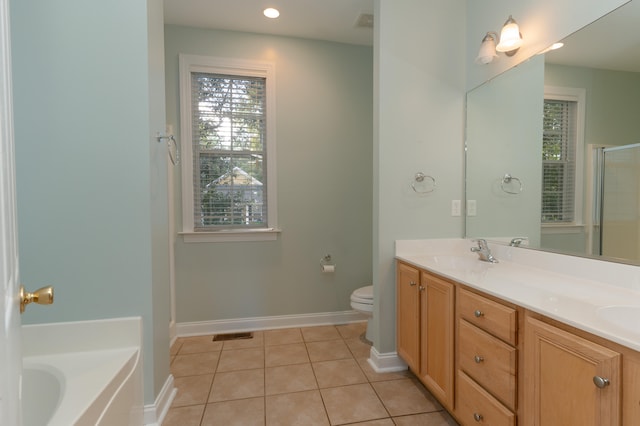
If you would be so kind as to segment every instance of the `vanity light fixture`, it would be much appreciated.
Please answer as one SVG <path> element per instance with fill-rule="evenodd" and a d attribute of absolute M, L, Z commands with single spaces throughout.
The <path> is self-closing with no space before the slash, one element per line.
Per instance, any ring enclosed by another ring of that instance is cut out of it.
<path fill-rule="evenodd" d="M 498 37 L 495 32 L 487 32 L 482 41 L 480 49 L 477 57 L 475 61 L 476 63 L 485 65 L 491 62 L 498 57 L 496 50 L 496 41 Z"/>
<path fill-rule="evenodd" d="M 280 13 L 277 9 L 273 8 L 265 8 L 263 12 L 264 16 L 268 18 L 274 19 L 279 17 Z"/>
<path fill-rule="evenodd" d="M 495 49 L 499 52 L 504 52 L 508 56 L 513 56 L 522 45 L 523 43 L 518 24 L 510 15 L 502 28 L 500 36 L 500 40 Z"/>

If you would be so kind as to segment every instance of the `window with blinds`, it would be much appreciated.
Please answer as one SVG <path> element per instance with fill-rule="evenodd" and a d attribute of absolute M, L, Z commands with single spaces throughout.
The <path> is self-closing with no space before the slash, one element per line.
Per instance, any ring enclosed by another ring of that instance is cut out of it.
<path fill-rule="evenodd" d="M 182 152 L 182 188 L 183 234 L 186 242 L 223 241 L 262 241 L 275 239 L 278 232 L 277 225 L 274 123 L 275 99 L 274 90 L 275 72 L 273 63 L 180 54 L 180 105 Z"/>
<path fill-rule="evenodd" d="M 266 184 L 268 179 L 265 160 L 266 133 L 265 78 L 214 74 L 191 72 L 193 178 L 194 192 L 194 230 L 235 227 L 265 227 L 267 223 Z"/>
<path fill-rule="evenodd" d="M 576 156 L 577 102 L 569 100 L 544 99 L 542 162 L 543 166 L 542 181 L 542 223 L 552 224 L 557 223 L 573 223 L 576 218 Z"/>

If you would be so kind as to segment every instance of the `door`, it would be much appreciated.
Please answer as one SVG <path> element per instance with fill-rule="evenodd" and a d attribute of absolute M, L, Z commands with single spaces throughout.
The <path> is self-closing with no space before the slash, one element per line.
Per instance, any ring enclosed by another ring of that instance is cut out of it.
<path fill-rule="evenodd" d="M 524 424 L 541 426 L 564 425 L 599 426 L 615 426 L 620 424 L 621 355 L 614 351 L 532 318 L 528 317 L 525 326 L 525 342 L 524 369 L 525 385 Z"/>
<path fill-rule="evenodd" d="M 397 314 L 397 350 L 398 354 L 409 366 L 415 373 L 419 373 L 420 327 L 419 283 L 420 275 L 418 269 L 412 267 L 402 263 L 397 263 L 397 278 L 396 282 L 397 290 Z"/>
<path fill-rule="evenodd" d="M 14 157 L 11 82 L 11 74 L 8 0 L 0 0 L 0 276 L 2 280 L 0 286 L 0 425 L 22 425 L 21 416 L 19 386 L 22 370 L 19 300 L 18 293 L 19 280 L 18 273 L 17 230 L 16 221 Z"/>
<path fill-rule="evenodd" d="M 453 284 L 422 271 L 420 285 L 421 315 L 421 321 L 420 377 L 431 392 L 449 409 L 453 410 L 454 338 L 454 298 L 455 288 Z"/>

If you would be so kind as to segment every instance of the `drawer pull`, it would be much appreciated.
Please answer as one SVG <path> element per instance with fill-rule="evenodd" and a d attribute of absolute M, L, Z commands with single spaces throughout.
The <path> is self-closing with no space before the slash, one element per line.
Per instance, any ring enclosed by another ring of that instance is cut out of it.
<path fill-rule="evenodd" d="M 483 312 L 479 310 L 475 310 L 474 315 L 476 318 L 480 318 L 480 317 L 484 316 L 484 312 Z"/>
<path fill-rule="evenodd" d="M 601 389 L 606 387 L 610 385 L 610 381 L 608 379 L 600 377 L 601 376 L 594 376 L 593 379 L 594 384 L 599 388 Z"/>
<path fill-rule="evenodd" d="M 480 363 L 484 361 L 484 357 L 477 355 L 474 357 L 474 361 L 479 364 Z"/>
<path fill-rule="evenodd" d="M 473 416 L 475 421 L 477 422 L 481 422 L 483 420 L 483 416 L 482 415 L 478 413 L 474 413 Z"/>
<path fill-rule="evenodd" d="M 413 281 L 410 281 L 409 284 L 411 286 L 415 286 L 417 283 Z"/>

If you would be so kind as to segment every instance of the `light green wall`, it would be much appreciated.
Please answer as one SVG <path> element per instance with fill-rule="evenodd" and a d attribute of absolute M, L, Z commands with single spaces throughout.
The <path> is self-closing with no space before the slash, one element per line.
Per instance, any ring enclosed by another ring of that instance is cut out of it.
<path fill-rule="evenodd" d="M 543 125 L 542 118 L 544 87 L 544 56 L 535 56 L 530 60 L 505 73 L 468 93 L 467 100 L 466 170 L 470 178 L 466 181 L 467 199 L 476 201 L 477 215 L 467 217 L 466 235 L 474 238 L 502 237 L 511 238 L 517 236 L 528 237 L 530 246 L 539 247 L 540 237 L 542 165 L 542 139 Z M 504 184 L 500 181 L 507 173 L 520 180 Z M 518 194 L 508 194 L 503 188 L 507 190 Z"/>
<path fill-rule="evenodd" d="M 167 85 L 167 120 L 179 135 L 178 53 L 182 53 L 275 62 L 276 72 L 276 125 L 278 201 L 278 220 L 282 231 L 277 241 L 230 243 L 184 243 L 179 235 L 176 241 L 176 319 L 178 323 L 238 318 L 341 311 L 350 310 L 349 296 L 354 289 L 371 282 L 372 218 L 372 48 L 368 47 L 299 39 L 170 26 L 165 26 L 165 45 Z M 337 266 L 335 274 L 321 274 L 319 260 L 330 253 Z M 176 168 L 176 230 L 181 231 L 180 176 Z"/>
<path fill-rule="evenodd" d="M 166 159 L 151 134 L 149 126 L 165 119 L 150 107 L 150 97 L 157 84 L 150 77 L 150 58 L 157 54 L 158 42 L 148 39 L 148 13 L 152 14 L 151 25 L 161 22 L 161 2 L 157 0 L 116 0 L 104 3 L 77 1 L 20 0 L 11 2 L 11 7 L 20 269 L 23 283 L 30 289 L 49 284 L 55 286 L 55 302 L 52 306 L 31 308 L 22 317 L 24 323 L 71 321 L 139 315 L 143 317 L 144 341 L 145 403 L 151 403 L 168 375 L 168 319 L 155 322 L 154 313 L 168 308 L 165 273 L 153 251 L 163 252 L 160 227 L 166 229 L 166 219 L 156 209 L 166 209 L 166 177 Z M 166 346 L 156 352 L 158 342 Z"/>
<path fill-rule="evenodd" d="M 447 237 L 460 237 L 462 233 L 462 217 L 451 217 L 451 199 L 461 200 L 463 192 L 463 130 L 465 79 L 464 49 L 450 48 L 464 45 L 464 28 L 465 0 L 447 0 L 423 2 L 407 0 L 378 0 L 376 4 L 376 38 L 374 43 L 376 58 L 376 136 L 374 140 L 374 296 L 376 300 L 374 311 L 374 345 L 379 353 L 395 352 L 395 277 L 394 258 L 395 240 Z M 417 171 L 433 176 L 438 188 L 430 195 L 417 195 L 410 185 Z M 445 34 L 448 43 L 441 43 Z"/>

